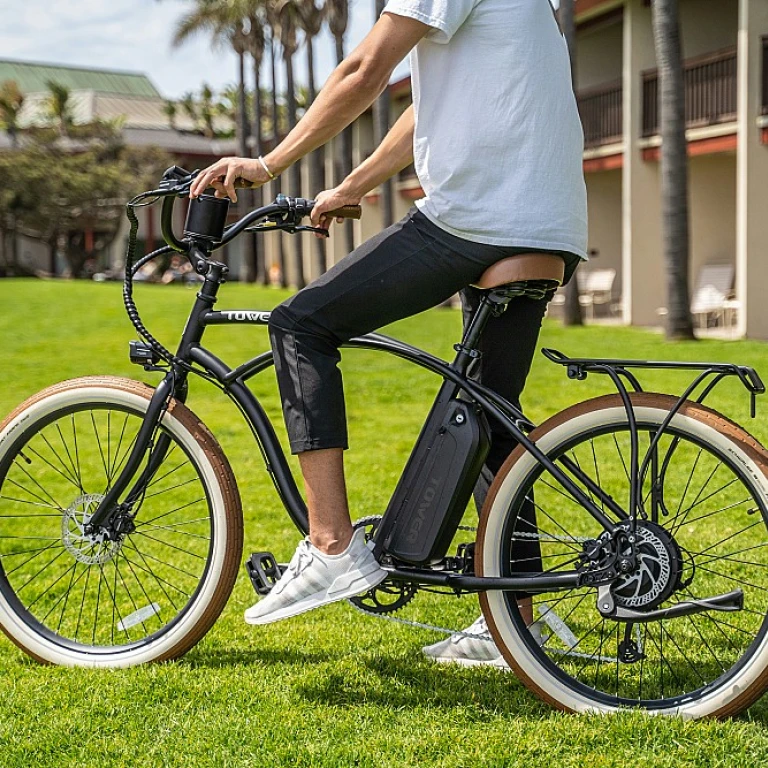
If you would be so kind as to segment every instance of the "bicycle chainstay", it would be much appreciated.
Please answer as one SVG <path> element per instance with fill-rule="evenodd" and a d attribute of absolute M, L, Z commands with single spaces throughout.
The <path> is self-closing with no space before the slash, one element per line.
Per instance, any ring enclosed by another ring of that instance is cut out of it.
<path fill-rule="evenodd" d="M 414 585 L 411 593 L 401 601 L 397 601 L 385 610 L 379 609 L 373 609 L 365 604 L 365 598 L 374 595 L 377 591 L 381 591 L 382 585 L 387 584 L 386 580 L 382 584 L 361 596 L 351 598 L 346 601 L 351 607 L 363 614 L 418 629 L 423 629 L 440 633 L 451 636 L 493 642 L 489 633 L 478 634 L 397 617 L 391 614 L 398 612 L 415 597 L 418 587 Z M 523 538 L 552 541 L 565 541 L 586 544 L 594 540 L 589 537 L 555 536 L 550 534 L 518 533 L 515 535 Z M 380 520 L 382 516 L 368 516 L 353 522 L 354 527 L 373 526 L 373 531 Z M 458 525 L 457 531 L 476 533 L 478 527 L 465 525 Z"/>

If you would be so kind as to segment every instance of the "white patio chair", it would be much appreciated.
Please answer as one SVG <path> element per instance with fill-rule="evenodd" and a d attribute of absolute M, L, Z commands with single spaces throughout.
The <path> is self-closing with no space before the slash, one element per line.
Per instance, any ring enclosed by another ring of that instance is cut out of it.
<path fill-rule="evenodd" d="M 732 298 L 735 271 L 734 264 L 710 264 L 702 266 L 699 272 L 691 303 L 691 313 L 696 321 L 698 318 L 699 328 L 707 328 L 711 317 L 715 324 L 724 324 L 726 310 L 729 302 Z"/>
<path fill-rule="evenodd" d="M 616 270 L 612 268 L 605 268 L 585 272 L 579 279 L 579 286 L 580 290 L 579 301 L 586 312 L 586 319 L 593 320 L 596 306 L 608 306 L 610 312 L 613 306 L 613 287 L 616 275 Z"/>

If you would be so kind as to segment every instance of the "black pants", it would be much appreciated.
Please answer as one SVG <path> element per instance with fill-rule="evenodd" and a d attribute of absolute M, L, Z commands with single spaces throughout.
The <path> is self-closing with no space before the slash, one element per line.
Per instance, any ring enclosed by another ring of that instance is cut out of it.
<path fill-rule="evenodd" d="M 461 290 L 466 320 L 477 305 L 480 292 L 466 287 L 497 261 L 532 249 L 500 247 L 471 242 L 445 232 L 414 209 L 401 221 L 372 238 L 318 279 L 272 311 L 269 326 L 279 386 L 292 453 L 348 446 L 339 347 L 348 340 L 437 305 Z M 491 319 L 479 345 L 483 354 L 472 375 L 516 405 L 529 371 L 547 300 L 515 299 L 501 317 Z M 487 466 L 495 474 L 515 444 L 509 436 L 492 424 L 493 443 Z M 567 273 L 572 274 L 579 257 L 563 253 Z"/>
<path fill-rule="evenodd" d="M 292 451 L 298 453 L 315 449 L 348 447 L 339 348 L 345 341 L 435 306 L 461 290 L 465 326 L 478 306 L 481 291 L 467 286 L 478 279 L 487 267 L 504 258 L 533 250 L 491 246 L 470 242 L 445 232 L 414 209 L 404 219 L 362 245 L 316 281 L 273 310 L 269 325 L 279 387 Z M 529 371 L 548 300 L 514 299 L 501 316 L 490 319 L 478 345 L 483 355 L 471 367 L 469 374 L 519 408 L 519 399 Z M 483 476 L 476 487 L 475 498 L 480 509 L 491 480 L 517 443 L 498 423 L 491 422 L 492 441 Z M 513 545 L 511 554 L 521 572 L 538 572 L 542 570 L 540 549 L 536 540 L 518 539 Z M 524 504 L 517 530 L 536 531 L 536 512 L 531 499 Z M 566 280 L 571 278 L 579 257 L 565 253 Z"/>

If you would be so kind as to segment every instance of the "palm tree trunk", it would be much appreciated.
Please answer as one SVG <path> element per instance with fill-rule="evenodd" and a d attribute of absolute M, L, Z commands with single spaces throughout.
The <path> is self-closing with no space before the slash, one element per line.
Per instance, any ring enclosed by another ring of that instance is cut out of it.
<path fill-rule="evenodd" d="M 565 38 L 568 46 L 571 68 L 572 83 L 575 91 L 576 85 L 576 34 L 575 11 L 575 0 L 561 0 L 560 7 L 560 18 Z M 579 296 L 578 282 L 575 276 L 564 289 L 565 295 L 565 301 L 563 309 L 563 325 L 568 326 L 583 326 L 583 319 Z"/>
<path fill-rule="evenodd" d="M 260 83 L 261 67 L 261 61 L 254 56 L 253 61 L 254 83 L 254 118 L 252 128 L 252 135 L 254 139 L 254 153 L 257 157 L 263 155 L 262 112 Z M 255 281 L 263 285 L 268 285 L 268 276 L 265 263 L 265 255 L 263 245 L 258 234 L 253 233 L 255 269 L 254 273 Z M 263 188 L 259 187 L 252 192 L 252 202 L 255 207 L 261 207 L 264 202 Z"/>
<path fill-rule="evenodd" d="M 279 116 L 277 98 L 276 71 L 276 58 L 274 30 L 270 40 L 271 90 L 271 98 L 273 133 L 273 147 L 279 143 Z M 285 288 L 288 286 L 284 244 L 284 236 L 281 232 L 277 237 L 277 253 L 281 287 Z M 281 177 L 278 176 L 272 183 L 272 188 L 275 195 L 279 194 L 282 190 L 282 184 Z"/>
<path fill-rule="evenodd" d="M 688 168 L 685 114 L 685 97 L 678 1 L 674 0 L 655 0 L 652 7 L 654 36 L 659 73 L 661 107 L 660 114 L 662 144 L 661 162 L 664 253 L 667 276 L 667 339 L 694 339 L 689 297 L 689 272 L 690 250 Z"/>
<path fill-rule="evenodd" d="M 314 196 L 325 188 L 324 148 L 313 151 L 308 160 L 310 194 Z M 313 103 L 316 97 L 316 88 L 314 68 L 314 39 L 308 35 L 306 39 L 308 79 L 308 95 L 309 105 Z M 326 271 L 326 244 L 324 239 L 318 238 L 312 238 L 314 243 L 314 253 L 315 271 L 318 277 Z"/>
<path fill-rule="evenodd" d="M 237 133 L 238 154 L 242 157 L 248 156 L 249 148 L 248 143 L 249 127 L 246 100 L 245 67 L 245 55 L 244 51 L 238 51 L 238 100 Z M 243 241 L 243 255 L 246 281 L 253 282 L 255 256 L 253 236 L 246 236 Z M 245 193 L 238 196 L 237 213 L 239 219 L 247 213 L 251 196 Z"/>
<path fill-rule="evenodd" d="M 293 57 L 284 49 L 284 59 L 286 70 L 286 89 L 288 124 L 289 133 L 296 125 L 297 121 L 296 114 L 297 110 L 295 94 L 295 87 L 293 65 Z M 302 235 L 294 235 L 293 241 L 294 251 L 294 274 L 296 287 L 301 290 L 306 284 L 304 277 L 303 258 L 303 246 Z M 291 191 L 294 197 L 302 197 L 302 161 L 297 161 L 291 168 Z"/>
<path fill-rule="evenodd" d="M 336 183 L 349 176 L 352 170 L 352 127 L 348 126 L 340 135 L 340 152 L 339 165 L 341 178 Z M 352 219 L 347 219 L 343 225 L 345 234 L 345 244 L 347 252 L 354 251 L 354 227 Z M 337 65 L 341 63 L 344 59 L 344 45 L 343 36 L 336 36 L 335 41 Z"/>
<path fill-rule="evenodd" d="M 385 88 L 381 95 L 374 104 L 374 122 L 376 133 L 375 142 L 378 146 L 387 134 L 389 130 L 390 100 L 389 89 Z M 393 183 L 392 179 L 388 179 L 381 184 L 380 191 L 382 222 L 383 229 L 391 226 L 394 222 L 394 212 Z M 376 0 L 375 4 L 376 18 L 380 17 L 386 4 L 384 0 Z"/>

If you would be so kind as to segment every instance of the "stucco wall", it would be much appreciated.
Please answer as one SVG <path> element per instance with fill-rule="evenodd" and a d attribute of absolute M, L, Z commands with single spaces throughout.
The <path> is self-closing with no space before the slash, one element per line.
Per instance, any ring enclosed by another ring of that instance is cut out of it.
<path fill-rule="evenodd" d="M 731 154 L 723 154 L 692 158 L 690 162 L 691 222 L 691 287 L 693 291 L 702 266 L 709 264 L 735 264 L 736 238 L 736 156 Z"/>
<path fill-rule="evenodd" d="M 578 41 L 576 65 L 577 83 L 578 90 L 583 90 L 620 80 L 622 75 L 623 47 L 623 23 L 619 20 L 609 26 L 581 32 L 578 36 Z"/>
<path fill-rule="evenodd" d="M 588 248 L 597 252 L 583 268 L 584 271 L 611 268 L 616 270 L 616 277 L 613 290 L 614 295 L 617 299 L 621 293 L 622 267 L 622 170 L 588 173 L 586 177 L 589 206 L 589 233 Z"/>
<path fill-rule="evenodd" d="M 695 57 L 737 45 L 738 25 L 738 0 L 680 0 L 680 16 L 683 33 L 683 53 L 686 58 Z"/>

